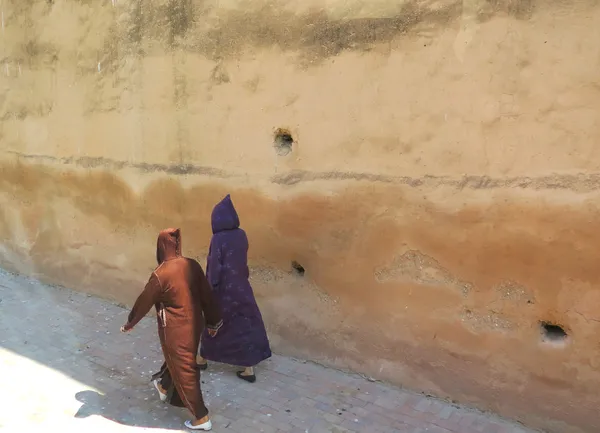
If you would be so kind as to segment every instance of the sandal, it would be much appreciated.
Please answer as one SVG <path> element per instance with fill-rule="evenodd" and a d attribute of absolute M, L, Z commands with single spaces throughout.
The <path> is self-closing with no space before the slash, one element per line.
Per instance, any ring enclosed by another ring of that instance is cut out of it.
<path fill-rule="evenodd" d="M 160 400 L 163 402 L 165 402 L 167 398 L 167 394 L 163 393 L 160 388 L 158 381 L 159 380 L 153 380 L 153 384 L 156 390 L 158 391 Z"/>
<path fill-rule="evenodd" d="M 238 371 L 237 374 L 238 377 L 243 380 L 250 383 L 255 383 L 256 381 L 256 376 L 255 374 L 249 375 L 242 375 L 243 371 Z"/>
<path fill-rule="evenodd" d="M 206 422 L 198 425 L 193 425 L 191 420 L 187 420 L 184 424 L 186 428 L 191 429 L 189 430 L 210 431 L 212 428 L 212 423 L 210 419 Z"/>

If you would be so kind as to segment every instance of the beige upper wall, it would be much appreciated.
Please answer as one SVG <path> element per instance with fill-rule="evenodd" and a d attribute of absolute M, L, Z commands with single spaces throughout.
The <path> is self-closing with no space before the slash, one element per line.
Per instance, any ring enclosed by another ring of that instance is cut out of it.
<path fill-rule="evenodd" d="M 2 47 L 5 54 L 2 81 L 5 88 L 3 142 L 8 149 L 26 154 L 51 154 L 61 157 L 105 157 L 120 161 L 203 165 L 238 173 L 272 174 L 281 169 L 358 172 L 394 176 L 451 175 L 528 176 L 598 170 L 594 137 L 600 136 L 600 90 L 597 72 L 600 65 L 600 10 L 581 3 L 565 5 L 529 4 L 516 11 L 509 5 L 526 2 L 407 2 L 398 6 L 381 1 L 361 7 L 347 2 L 224 2 L 217 8 L 210 2 L 136 2 L 119 0 L 95 2 L 56 1 L 51 8 L 46 2 L 5 2 Z M 271 145 L 273 130 L 288 126 L 297 140 L 297 150 L 289 158 L 277 158 Z M 35 22 L 34 33 L 21 31 L 27 20 Z M 492 3 L 510 12 L 491 14 Z"/>

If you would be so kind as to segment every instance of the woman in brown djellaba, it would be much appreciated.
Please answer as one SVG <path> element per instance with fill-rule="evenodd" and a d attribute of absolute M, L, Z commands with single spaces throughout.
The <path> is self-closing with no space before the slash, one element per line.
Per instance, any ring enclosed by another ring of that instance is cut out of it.
<path fill-rule="evenodd" d="M 175 406 L 187 408 L 193 415 L 193 419 L 185 422 L 186 427 L 193 430 L 211 430 L 212 426 L 203 398 L 200 386 L 200 372 L 195 360 L 205 323 L 210 335 L 214 337 L 222 325 L 221 314 L 203 270 L 196 260 L 181 256 L 181 237 L 179 229 L 167 229 L 160 232 L 158 238 L 156 256 L 158 264 L 141 294 L 137 299 L 125 325 L 121 328 L 121 332 L 129 332 L 149 311 L 154 304 L 157 312 L 158 332 L 165 360 L 160 370 L 152 378 L 161 400 Z"/>

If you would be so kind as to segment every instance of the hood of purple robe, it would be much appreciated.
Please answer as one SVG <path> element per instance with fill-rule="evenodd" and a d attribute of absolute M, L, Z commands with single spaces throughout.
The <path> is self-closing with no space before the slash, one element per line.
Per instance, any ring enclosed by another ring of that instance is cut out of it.
<path fill-rule="evenodd" d="M 181 238 L 180 229 L 168 228 L 160 232 L 157 241 L 157 246 L 156 255 L 158 266 L 165 261 L 181 256 Z"/>
<path fill-rule="evenodd" d="M 239 228 L 240 224 L 239 218 L 235 208 L 232 202 L 229 193 L 224 199 L 215 206 L 212 212 L 211 219 L 212 230 L 213 234 L 228 230 L 233 230 Z"/>

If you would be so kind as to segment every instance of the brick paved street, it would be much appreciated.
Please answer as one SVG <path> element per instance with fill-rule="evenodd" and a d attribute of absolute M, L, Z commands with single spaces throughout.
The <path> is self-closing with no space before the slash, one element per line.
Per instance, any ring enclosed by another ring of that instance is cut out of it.
<path fill-rule="evenodd" d="M 119 334 L 119 328 L 128 313 L 123 309 L 95 298 L 62 289 L 51 288 L 30 280 L 0 272 L 0 369 L 3 373 L 3 393 L 0 397 L 0 430 L 8 432 L 27 432 L 42 428 L 63 432 L 94 432 L 183 431 L 182 422 L 189 416 L 185 411 L 162 404 L 149 383 L 149 377 L 163 362 L 157 340 L 155 320 L 146 318 L 130 335 Z M 526 433 L 531 431 L 490 416 L 459 408 L 419 395 L 311 364 L 275 356 L 258 369 L 259 381 L 253 385 L 240 381 L 234 374 L 235 368 L 213 364 L 203 376 L 203 388 L 217 433 L 325 432 L 480 433 Z"/>

